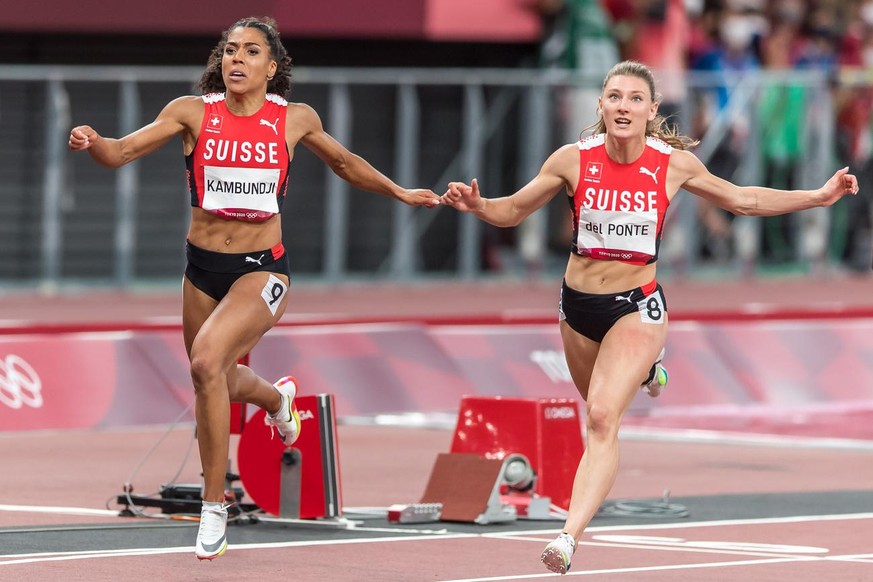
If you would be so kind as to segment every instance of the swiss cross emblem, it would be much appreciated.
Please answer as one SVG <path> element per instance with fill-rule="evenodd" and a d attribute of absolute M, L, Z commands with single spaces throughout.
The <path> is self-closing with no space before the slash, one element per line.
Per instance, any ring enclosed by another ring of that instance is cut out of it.
<path fill-rule="evenodd" d="M 601 176 L 602 176 L 603 164 L 599 162 L 587 162 L 586 166 L 585 171 L 584 179 L 587 181 L 600 182 Z"/>
<path fill-rule="evenodd" d="M 212 132 L 219 133 L 221 130 L 223 122 L 223 116 L 216 114 L 211 114 L 208 119 L 206 129 Z"/>

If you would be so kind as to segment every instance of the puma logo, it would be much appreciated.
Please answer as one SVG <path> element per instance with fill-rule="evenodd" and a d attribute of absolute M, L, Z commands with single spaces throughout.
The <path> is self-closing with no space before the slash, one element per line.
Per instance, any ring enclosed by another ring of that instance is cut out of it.
<path fill-rule="evenodd" d="M 639 173 L 647 175 L 651 177 L 656 185 L 658 184 L 657 174 L 661 167 L 657 167 L 655 171 L 653 172 L 644 167 L 639 167 Z"/>
<path fill-rule="evenodd" d="M 633 304 L 632 298 L 632 294 L 629 294 L 627 297 L 619 295 L 615 296 L 615 301 L 625 300 L 629 303 Z"/>
<path fill-rule="evenodd" d="M 259 266 L 263 266 L 261 260 L 264 256 L 264 254 L 261 254 L 260 258 L 255 259 L 251 257 L 247 256 L 245 258 L 245 262 L 257 263 Z"/>
<path fill-rule="evenodd" d="M 278 118 L 273 122 L 272 123 L 265 119 L 260 119 L 260 125 L 267 126 L 274 130 L 274 134 L 278 135 L 277 125 L 279 120 L 279 118 Z"/>

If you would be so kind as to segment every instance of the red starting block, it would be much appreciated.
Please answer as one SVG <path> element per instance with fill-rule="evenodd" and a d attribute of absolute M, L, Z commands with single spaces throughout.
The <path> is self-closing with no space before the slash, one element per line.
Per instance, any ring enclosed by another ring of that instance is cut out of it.
<path fill-rule="evenodd" d="M 340 474 L 333 395 L 322 394 L 313 396 L 297 396 L 295 400 L 301 420 L 301 434 L 292 447 L 286 447 L 278 435 L 271 437 L 270 428 L 264 424 L 265 411 L 260 409 L 248 420 L 239 440 L 238 459 L 240 479 L 245 489 L 256 505 L 266 512 L 284 518 L 314 519 L 339 517 L 342 512 Z"/>
<path fill-rule="evenodd" d="M 551 498 L 552 503 L 565 509 L 569 507 L 575 473 L 584 450 L 578 403 L 572 399 L 544 398 L 521 398 L 464 396 L 461 401 L 457 424 L 451 448 L 451 453 L 473 453 L 496 459 L 502 459 L 514 453 L 526 456 L 536 475 L 534 494 Z"/>

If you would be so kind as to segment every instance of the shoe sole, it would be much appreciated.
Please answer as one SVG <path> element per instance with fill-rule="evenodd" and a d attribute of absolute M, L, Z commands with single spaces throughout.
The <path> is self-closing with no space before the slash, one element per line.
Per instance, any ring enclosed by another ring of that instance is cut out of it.
<path fill-rule="evenodd" d="M 565 564 L 561 551 L 556 549 L 548 548 L 542 553 L 541 560 L 548 570 L 562 575 L 567 573 L 569 570 L 570 564 Z"/>
<path fill-rule="evenodd" d="M 211 555 L 206 556 L 202 556 L 199 554 L 195 554 L 198 560 L 203 561 L 210 561 L 215 559 L 221 556 L 226 552 L 227 548 L 227 543 L 225 542 L 221 549 L 216 553 Z"/>
<path fill-rule="evenodd" d="M 301 433 L 301 423 L 298 411 L 292 399 L 291 411 L 291 415 L 296 427 L 295 437 L 289 442 L 286 441 L 283 434 L 283 442 L 289 446 L 293 444 L 299 437 Z"/>

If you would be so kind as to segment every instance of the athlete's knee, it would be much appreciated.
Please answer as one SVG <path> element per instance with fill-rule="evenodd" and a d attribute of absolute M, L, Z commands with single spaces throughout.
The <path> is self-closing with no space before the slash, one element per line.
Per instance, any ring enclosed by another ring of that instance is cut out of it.
<path fill-rule="evenodd" d="M 192 349 L 190 366 L 190 370 L 195 392 L 201 392 L 216 384 L 217 380 L 224 375 L 226 371 L 221 360 L 207 350 L 202 350 Z"/>
<path fill-rule="evenodd" d="M 611 438 L 617 435 L 619 426 L 620 418 L 618 411 L 614 410 L 610 407 L 596 401 L 587 401 L 586 420 L 586 426 L 589 437 L 604 438 Z"/>

